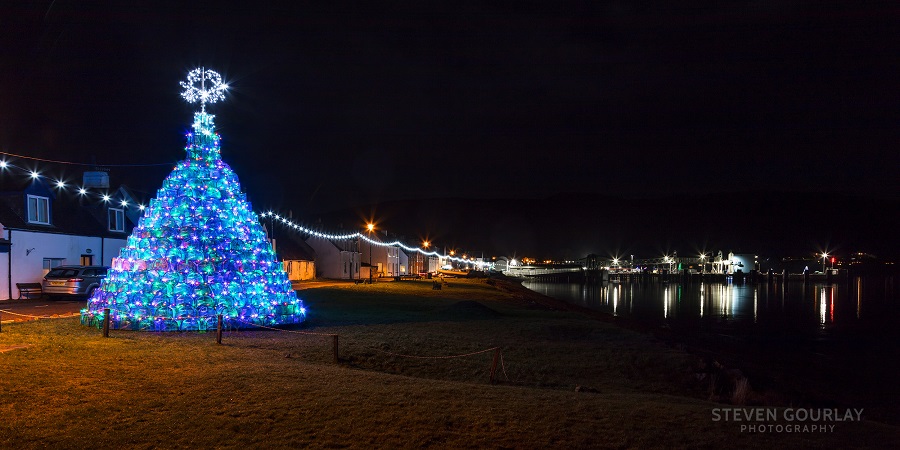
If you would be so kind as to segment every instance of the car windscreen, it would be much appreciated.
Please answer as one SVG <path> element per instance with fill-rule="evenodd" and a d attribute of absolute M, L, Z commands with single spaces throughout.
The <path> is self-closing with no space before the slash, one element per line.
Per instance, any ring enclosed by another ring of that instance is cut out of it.
<path fill-rule="evenodd" d="M 58 268 L 50 271 L 46 276 L 48 278 L 69 278 L 73 277 L 77 275 L 78 271 L 77 269 L 62 268 Z"/>

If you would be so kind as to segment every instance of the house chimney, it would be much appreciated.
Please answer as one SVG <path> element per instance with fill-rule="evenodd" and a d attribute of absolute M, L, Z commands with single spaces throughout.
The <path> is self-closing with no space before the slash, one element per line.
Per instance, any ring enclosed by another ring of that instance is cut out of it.
<path fill-rule="evenodd" d="M 109 175 L 107 172 L 96 170 L 98 171 L 87 171 L 83 173 L 83 188 L 98 188 L 109 189 Z"/>

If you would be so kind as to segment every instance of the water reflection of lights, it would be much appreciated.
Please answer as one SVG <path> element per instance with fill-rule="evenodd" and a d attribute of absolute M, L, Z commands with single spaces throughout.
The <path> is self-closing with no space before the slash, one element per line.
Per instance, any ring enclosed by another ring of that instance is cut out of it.
<path fill-rule="evenodd" d="M 704 295 L 705 290 L 704 285 L 701 281 L 700 288 L 700 317 L 702 318 L 704 314 L 704 307 L 705 299 Z"/>
<path fill-rule="evenodd" d="M 634 284 L 631 284 L 628 298 L 629 310 L 629 314 L 633 313 L 634 299 Z"/>
<path fill-rule="evenodd" d="M 830 323 L 834 323 L 834 289 L 833 285 L 830 289 L 830 304 L 829 308 L 830 314 Z"/>
<path fill-rule="evenodd" d="M 718 286 L 718 300 L 720 308 L 719 314 L 727 318 L 728 312 L 728 305 L 729 301 L 728 296 L 728 290 L 729 284 L 723 284 Z"/>
<path fill-rule="evenodd" d="M 758 322 L 757 321 L 758 315 L 758 289 L 754 289 L 754 323 Z"/>
<path fill-rule="evenodd" d="M 617 313 L 618 300 L 621 293 L 618 285 L 614 287 L 612 295 L 613 295 L 613 315 L 615 316 L 619 315 Z"/>
<path fill-rule="evenodd" d="M 669 290 L 667 286 L 665 289 L 664 287 L 664 297 L 663 301 L 664 305 L 664 318 L 668 318 L 668 312 L 669 294 Z"/>
<path fill-rule="evenodd" d="M 823 286 L 820 290 L 820 302 L 819 306 L 820 318 L 820 325 L 824 326 L 826 318 L 826 294 Z"/>
<path fill-rule="evenodd" d="M 834 324 L 834 300 L 835 291 L 834 286 L 821 286 L 819 296 L 819 317 L 820 325 L 824 327 L 826 322 Z"/>
<path fill-rule="evenodd" d="M 849 285 L 835 284 L 830 286 L 823 283 L 789 283 L 770 286 L 735 283 L 704 282 L 695 284 L 631 283 L 587 284 L 577 283 L 574 292 L 570 284 L 528 283 L 525 285 L 547 295 L 561 297 L 617 317 L 627 316 L 635 320 L 645 320 L 655 324 L 662 320 L 671 325 L 695 325 L 690 321 L 702 318 L 704 325 L 736 323 L 744 325 L 772 327 L 803 331 L 803 326 L 812 325 L 812 330 L 827 332 L 867 320 L 861 316 L 863 297 L 868 301 L 877 301 L 882 292 L 876 283 L 874 290 L 865 279 L 850 279 Z M 841 323 L 836 319 L 841 308 Z M 855 303 L 855 318 L 851 311 Z"/>
<path fill-rule="evenodd" d="M 675 297 L 679 294 L 672 295 L 672 290 L 677 288 L 671 285 L 669 285 L 664 288 L 664 318 L 668 318 L 670 314 L 670 304 L 675 301 Z M 674 306 L 674 302 L 671 306 L 672 306 L 672 315 L 675 316 Z M 680 294 L 680 287 L 678 287 L 679 291 Z"/>
<path fill-rule="evenodd" d="M 735 285 L 730 283 L 728 287 L 728 296 L 729 316 L 734 318 L 737 309 L 738 299 L 735 294 Z"/>
<path fill-rule="evenodd" d="M 740 302 L 740 298 L 737 292 L 734 284 L 730 283 L 716 285 L 716 291 L 710 293 L 710 299 L 711 305 L 723 318 L 734 317 L 737 311 Z M 701 317 L 704 313 L 704 304 L 705 296 L 701 290 Z"/>

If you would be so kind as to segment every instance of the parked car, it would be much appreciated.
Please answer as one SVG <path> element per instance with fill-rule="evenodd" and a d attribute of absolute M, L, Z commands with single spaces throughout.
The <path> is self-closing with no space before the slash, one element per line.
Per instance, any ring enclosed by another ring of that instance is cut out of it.
<path fill-rule="evenodd" d="M 106 276 L 108 267 L 100 266 L 59 266 L 49 271 L 42 281 L 43 294 L 49 297 L 62 296 L 89 297 Z"/>

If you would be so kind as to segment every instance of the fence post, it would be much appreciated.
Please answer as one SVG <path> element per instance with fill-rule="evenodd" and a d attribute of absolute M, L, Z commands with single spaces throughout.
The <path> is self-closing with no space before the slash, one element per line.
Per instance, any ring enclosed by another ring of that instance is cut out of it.
<path fill-rule="evenodd" d="M 2 314 L 0 314 L 0 331 L 2 331 Z"/>
<path fill-rule="evenodd" d="M 222 314 L 218 314 L 217 317 L 217 323 L 216 340 L 217 344 L 221 345 L 222 341 L 223 318 Z"/>
<path fill-rule="evenodd" d="M 333 351 L 334 361 L 336 364 L 339 363 L 338 339 L 338 335 L 334 334 L 333 336 L 332 334 L 333 342 Z"/>
<path fill-rule="evenodd" d="M 103 337 L 108 338 L 109 336 L 110 313 L 110 309 L 105 307 L 104 311 L 103 328 Z"/>
<path fill-rule="evenodd" d="M 490 383 L 494 385 L 494 381 L 496 370 L 500 355 L 500 347 L 496 347 L 494 353 L 492 365 L 490 371 Z"/>

